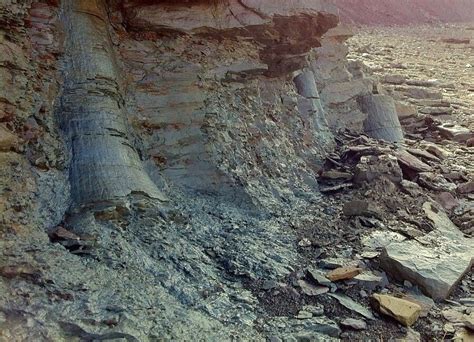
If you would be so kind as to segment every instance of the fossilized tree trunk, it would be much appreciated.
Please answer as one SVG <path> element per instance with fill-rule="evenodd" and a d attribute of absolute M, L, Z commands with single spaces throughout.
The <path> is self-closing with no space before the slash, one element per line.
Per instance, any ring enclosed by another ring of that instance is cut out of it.
<path fill-rule="evenodd" d="M 163 197 L 145 172 L 138 154 L 130 139 L 122 94 L 119 69 L 116 62 L 108 29 L 108 20 L 104 5 L 101 0 L 65 0 L 63 6 L 63 18 L 66 28 L 66 58 L 64 68 L 64 82 L 60 113 L 62 126 L 67 138 L 72 154 L 70 169 L 70 176 L 72 199 L 76 205 L 85 205 L 113 201 L 133 193 L 141 193 L 156 198 L 163 199 Z"/>
<path fill-rule="evenodd" d="M 359 102 L 362 112 L 366 113 L 368 116 L 364 123 L 364 128 L 366 133 L 373 138 L 380 139 L 392 142 L 399 142 L 403 140 L 403 131 L 397 115 L 394 100 L 390 97 L 386 95 L 367 95 L 359 98 Z"/>
<path fill-rule="evenodd" d="M 308 69 L 303 69 L 293 80 L 297 89 L 298 94 L 302 96 L 298 100 L 298 110 L 303 118 L 306 118 L 317 136 L 315 143 L 321 150 L 330 150 L 334 144 L 333 136 L 329 128 L 325 113 L 321 103 L 318 89 L 315 80 L 314 73 Z"/>
<path fill-rule="evenodd" d="M 320 132 L 330 134 L 330 132 L 324 111 L 322 107 L 318 89 L 315 80 L 313 72 L 311 70 L 305 69 L 300 74 L 295 77 L 294 82 L 299 94 L 310 101 L 310 109 L 305 109 L 311 112 L 314 125 L 317 131 Z"/>

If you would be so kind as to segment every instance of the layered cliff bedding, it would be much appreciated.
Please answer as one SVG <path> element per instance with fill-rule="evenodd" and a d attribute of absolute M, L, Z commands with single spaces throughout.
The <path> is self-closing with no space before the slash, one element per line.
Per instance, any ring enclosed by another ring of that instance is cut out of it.
<path fill-rule="evenodd" d="M 432 324 L 444 324 L 441 309 L 459 312 L 451 335 L 464 333 L 462 322 L 472 320 L 468 313 L 432 302 L 447 299 L 464 300 L 472 289 L 472 155 L 472 127 L 444 126 L 422 110 L 426 108 L 447 108 L 429 83 L 411 84 L 408 75 L 400 83 L 377 80 L 386 76 L 367 57 L 366 36 L 350 40 L 351 56 L 346 41 L 353 33 L 339 22 L 339 8 L 327 0 L 283 1 L 235 0 L 220 1 L 70 0 L 6 0 L 0 8 L 0 341 L 180 340 L 359 340 L 383 335 L 395 338 L 417 333 L 396 324 L 412 325 L 429 303 L 434 318 L 419 319 L 414 328 L 424 336 L 443 336 L 444 330 L 431 330 Z M 448 150 L 463 150 L 448 157 L 434 144 L 449 135 Z M 458 163 L 458 177 L 450 178 L 444 173 Z M 393 298 L 402 296 L 413 298 L 404 307 Z M 460 92 L 453 91 L 452 98 L 471 91 L 468 84 Z M 462 124 L 465 111 L 451 112 Z M 452 197 L 458 204 L 446 210 L 446 201 Z M 440 81 L 434 87 L 452 89 Z M 410 258 L 421 250 L 424 258 Z"/>

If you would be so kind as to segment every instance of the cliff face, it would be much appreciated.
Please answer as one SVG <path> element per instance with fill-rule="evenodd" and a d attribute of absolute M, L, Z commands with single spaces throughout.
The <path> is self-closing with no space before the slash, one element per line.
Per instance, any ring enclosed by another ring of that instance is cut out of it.
<path fill-rule="evenodd" d="M 376 0 L 334 0 L 335 5 L 339 8 L 342 22 L 369 25 L 395 25 L 446 22 L 472 22 L 474 15 L 474 3 L 469 0 L 424 0 L 406 1 Z"/>
<path fill-rule="evenodd" d="M 166 201 L 160 190 L 169 182 L 194 189 L 224 193 L 230 188 L 247 194 L 262 186 L 262 193 L 250 195 L 252 203 L 281 185 L 265 185 L 268 179 L 286 177 L 299 187 L 315 188 L 314 174 L 333 143 L 331 130 L 343 127 L 360 128 L 365 115 L 358 111 L 355 96 L 371 92 L 372 81 L 344 61 L 347 50 L 342 43 L 351 33 L 337 26 L 336 8 L 327 1 L 288 2 L 274 3 L 251 1 L 209 2 L 201 1 L 184 2 L 112 1 L 105 3 L 93 1 L 60 2 L 52 1 L 10 2 L 2 6 L 2 74 L 2 117 L 6 156 L 14 152 L 13 158 L 32 165 L 43 172 L 27 176 L 29 187 L 23 191 L 16 191 L 17 198 L 30 196 L 36 186 L 45 186 L 50 191 L 58 190 L 52 201 L 36 201 L 62 203 L 45 209 L 53 212 L 56 222 L 66 207 L 80 207 L 141 193 Z M 302 72 L 313 88 L 308 94 L 296 87 L 295 77 Z M 35 192 L 41 197 L 44 189 Z M 12 169 L 4 174 L 13 175 Z"/>
<path fill-rule="evenodd" d="M 1 237 L 0 320 L 2 338 L 26 340 L 97 339 L 121 338 L 144 341 L 159 338 L 184 338 L 194 333 L 225 340 L 239 327 L 238 337 L 259 336 L 254 325 L 258 302 L 240 279 L 278 279 L 286 275 L 297 257 L 287 227 L 300 219 L 296 213 L 319 201 L 317 173 L 334 144 L 333 132 L 341 128 L 361 129 L 364 118 L 355 98 L 372 92 L 373 84 L 357 63 L 348 64 L 343 42 L 351 33 L 338 26 L 337 9 L 327 1 L 156 1 L 108 0 L 20 1 L 10 0 L 0 4 L 0 81 Z M 284 332 L 294 328 L 268 321 L 259 330 Z M 334 322 L 321 318 L 318 325 L 336 335 Z M 35 294 L 27 300 L 21 293 Z"/>

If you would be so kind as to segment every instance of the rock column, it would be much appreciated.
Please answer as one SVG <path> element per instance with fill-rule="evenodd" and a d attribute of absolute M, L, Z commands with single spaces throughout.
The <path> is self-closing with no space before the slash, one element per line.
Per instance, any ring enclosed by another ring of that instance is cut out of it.
<path fill-rule="evenodd" d="M 75 205 L 86 205 L 112 202 L 134 193 L 138 193 L 164 200 L 163 196 L 143 169 L 142 163 L 130 137 L 121 87 L 120 74 L 115 57 L 108 27 L 108 19 L 104 5 L 101 0 L 65 0 L 63 4 L 63 20 L 66 32 L 66 55 L 64 67 L 64 82 L 61 101 L 60 121 L 71 151 L 70 177 L 72 197 Z"/>
<path fill-rule="evenodd" d="M 362 112 L 366 113 L 368 116 L 364 123 L 364 131 L 371 137 L 392 142 L 399 142 L 403 141 L 403 133 L 401 125 L 398 118 L 394 101 L 390 96 L 384 95 L 368 95 L 359 97 L 359 102 Z"/>
<path fill-rule="evenodd" d="M 318 141 L 324 149 L 326 149 L 333 145 L 333 136 L 329 128 L 323 107 L 322 106 L 313 71 L 304 68 L 293 80 L 297 89 L 299 95 L 301 95 L 298 101 L 298 110 L 304 119 L 308 120 L 313 129 Z"/>

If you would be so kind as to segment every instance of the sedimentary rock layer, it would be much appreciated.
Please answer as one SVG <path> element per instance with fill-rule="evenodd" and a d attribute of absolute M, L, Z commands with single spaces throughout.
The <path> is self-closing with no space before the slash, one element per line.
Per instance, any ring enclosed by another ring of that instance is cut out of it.
<path fill-rule="evenodd" d="M 297 262 L 297 250 L 289 227 L 306 215 L 306 207 L 314 208 L 319 199 L 317 175 L 334 142 L 332 130 L 349 126 L 361 130 L 364 116 L 357 106 L 357 96 L 371 92 L 373 81 L 365 77 L 360 65 L 346 62 L 347 49 L 341 44 L 351 34 L 339 27 L 335 8 L 327 1 L 217 1 L 11 0 L 0 5 L 0 71 L 2 78 L 0 93 L 0 148 L 2 197 L 0 208 L 5 207 L 0 228 L 0 337 L 9 340 L 93 340 L 123 338 L 134 341 L 181 340 L 194 336 L 208 340 L 261 340 L 275 332 L 280 336 L 301 334 L 320 341 L 319 331 L 335 336 L 341 331 L 332 319 L 316 317 L 301 323 L 298 319 L 283 325 L 272 318 L 257 328 L 256 323 L 261 310 L 258 299 L 242 280 L 283 280 Z M 166 192 L 171 210 L 163 213 L 160 190 Z M 126 208 L 113 209 L 116 200 L 130 199 Z"/>

